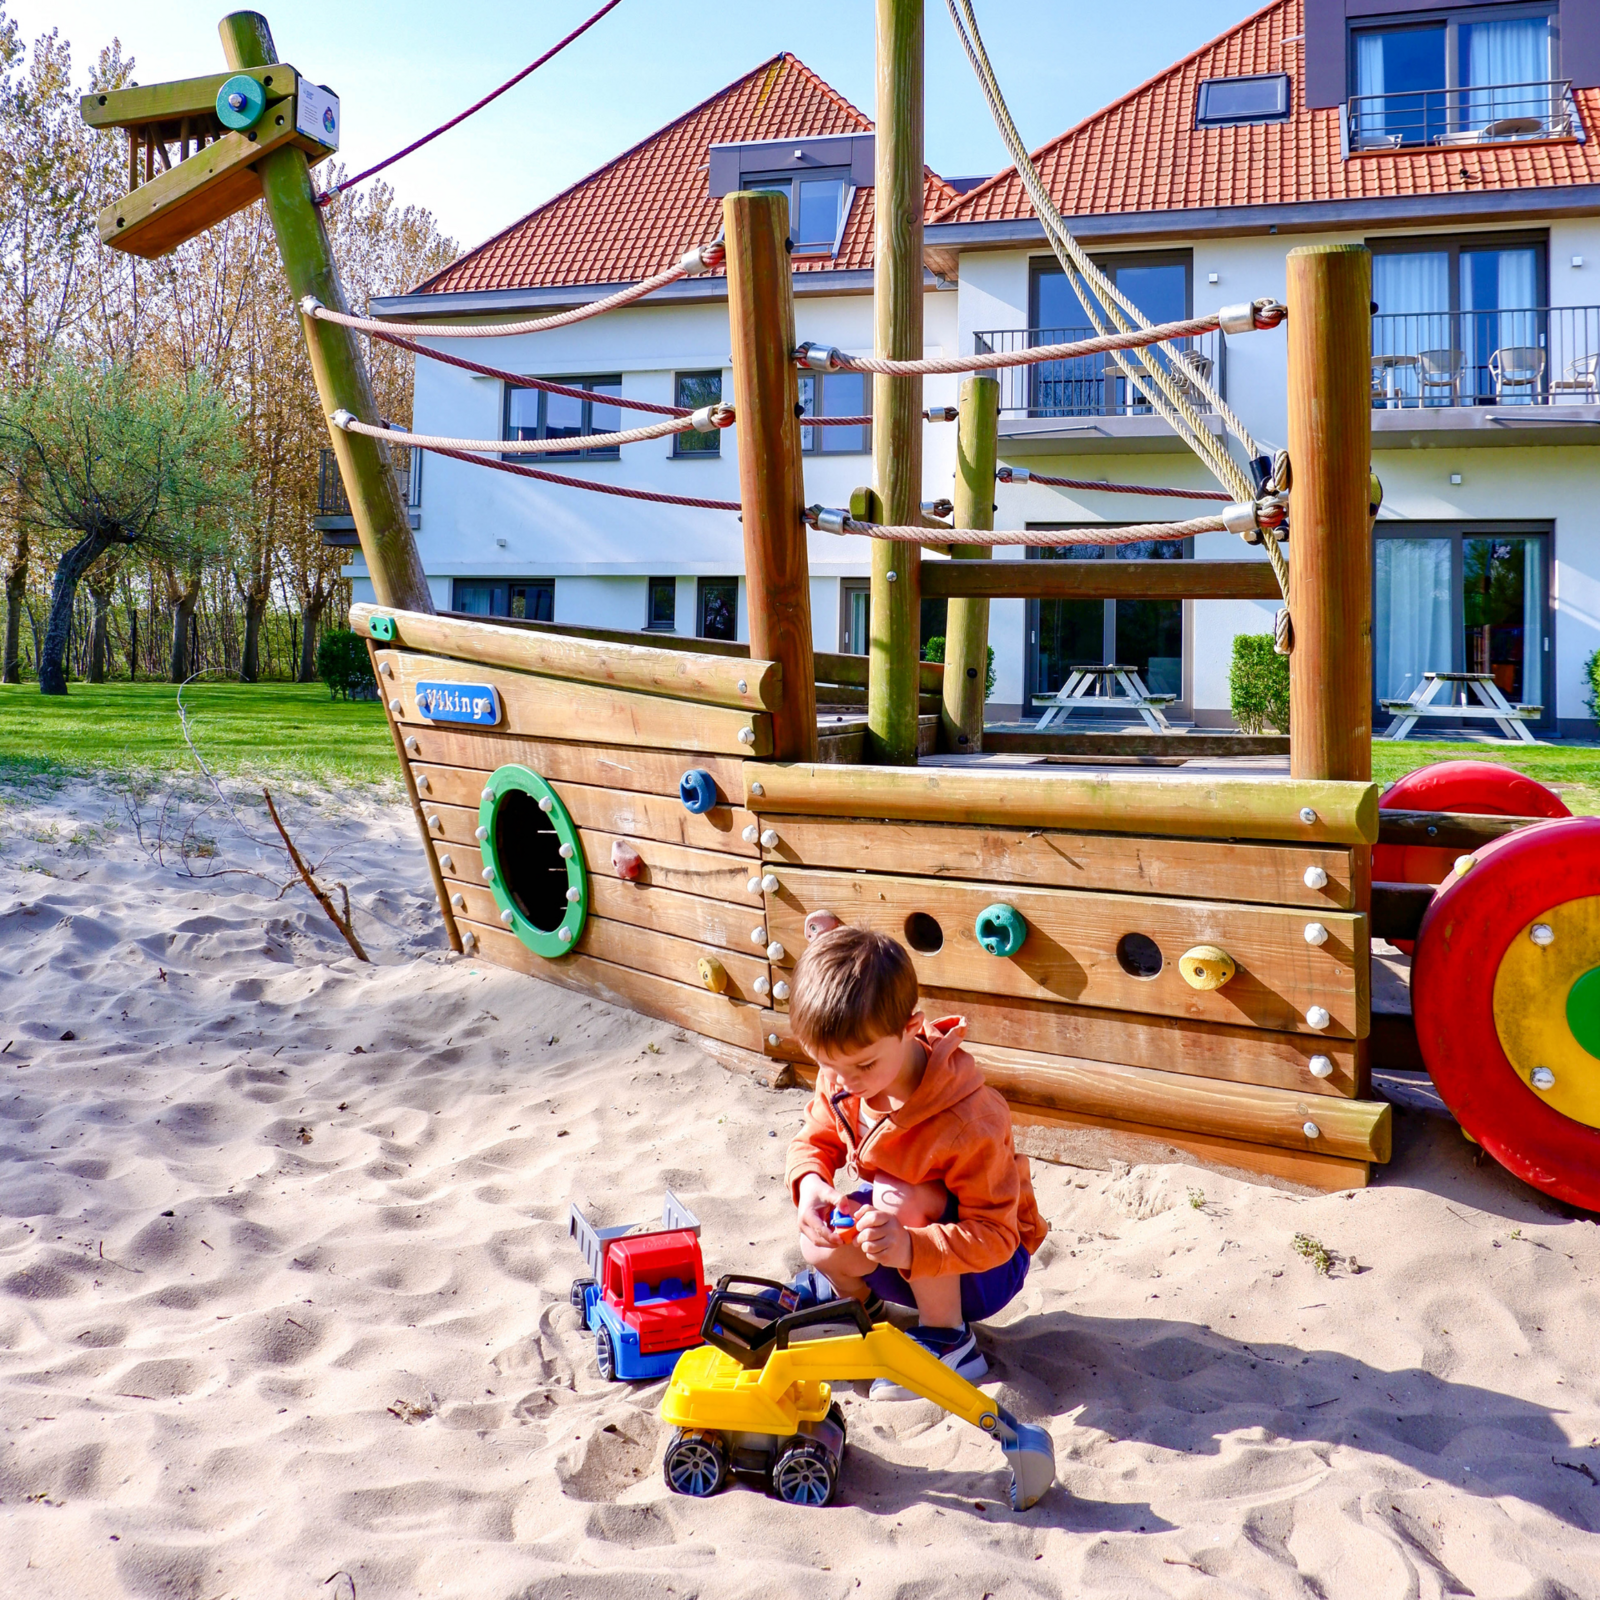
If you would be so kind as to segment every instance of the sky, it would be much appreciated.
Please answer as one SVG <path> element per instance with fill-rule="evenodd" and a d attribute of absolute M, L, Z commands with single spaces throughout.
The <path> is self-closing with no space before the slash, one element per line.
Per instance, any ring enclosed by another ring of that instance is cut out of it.
<path fill-rule="evenodd" d="M 625 0 L 583 37 L 487 109 L 386 173 L 403 201 L 425 205 L 463 248 L 480 242 L 776 53 L 788 49 L 871 117 L 874 89 L 872 0 L 732 0 L 696 5 L 677 0 Z M 342 159 L 358 171 L 461 110 L 530 61 L 597 8 L 601 0 L 454 0 L 342 0 L 272 0 L 267 10 L 280 58 L 341 95 Z M 975 7 L 994 66 L 1024 139 L 1035 148 L 1257 9 L 1248 0 L 978 0 Z M 0 0 L 27 40 L 55 27 L 71 44 L 80 81 L 102 45 L 118 35 L 145 85 L 223 70 L 216 25 L 224 7 L 194 0 Z M 1005 166 L 1003 151 L 943 3 L 927 0 L 926 148 L 928 163 L 946 176 L 989 175 Z"/>

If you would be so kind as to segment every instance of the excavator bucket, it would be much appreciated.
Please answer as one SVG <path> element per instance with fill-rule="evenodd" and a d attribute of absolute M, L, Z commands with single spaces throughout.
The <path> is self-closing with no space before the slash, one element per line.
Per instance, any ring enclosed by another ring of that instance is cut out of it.
<path fill-rule="evenodd" d="M 1013 1510 L 1024 1511 L 1036 1504 L 1055 1482 L 1056 1470 L 1053 1441 L 1049 1433 L 1040 1426 L 1020 1422 L 1001 1408 L 999 1428 L 995 1431 L 1012 1472 L 1010 1499 Z"/>

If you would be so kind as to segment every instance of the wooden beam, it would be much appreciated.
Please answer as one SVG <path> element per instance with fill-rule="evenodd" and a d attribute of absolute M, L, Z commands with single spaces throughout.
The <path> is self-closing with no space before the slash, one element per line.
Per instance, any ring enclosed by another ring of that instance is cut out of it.
<path fill-rule="evenodd" d="M 773 714 L 773 749 L 781 759 L 814 760 L 817 740 L 813 650 L 797 378 L 792 354 L 796 344 L 786 202 L 777 192 L 737 191 L 723 202 L 744 549 L 751 654 L 780 664 L 780 697 Z"/>
<path fill-rule="evenodd" d="M 815 657 L 818 682 L 833 685 L 848 685 L 866 688 L 869 680 L 869 656 L 863 655 L 817 652 Z M 920 695 L 940 695 L 946 669 L 942 663 L 918 662 L 918 687 Z"/>
<path fill-rule="evenodd" d="M 984 710 L 987 698 L 989 599 L 975 594 L 950 597 L 947 610 L 941 741 L 947 752 L 980 753 L 984 748 Z M 953 520 L 955 527 L 986 531 L 993 528 L 999 394 L 999 381 L 989 375 L 972 375 L 963 380 L 959 394 L 956 477 Z M 978 569 L 994 567 L 990 547 L 952 543 L 951 558 Z M 924 579 L 938 566 L 952 563 L 926 563 L 921 569 Z M 937 593 L 924 584 L 923 594 Z"/>
<path fill-rule="evenodd" d="M 1550 819 L 1545 818 L 1500 816 L 1379 809 L 1377 842 L 1381 844 L 1429 846 L 1471 852 L 1505 835 Z"/>
<path fill-rule="evenodd" d="M 1279 592 L 1271 567 L 1264 561 L 1245 560 L 1121 561 L 1020 560 L 997 561 L 960 559 L 926 561 L 921 569 L 924 596 L 1077 599 L 1277 599 Z"/>
<path fill-rule="evenodd" d="M 1371 929 L 1372 937 L 1391 941 L 1416 939 L 1423 917 L 1434 897 L 1435 886 L 1428 884 L 1394 883 L 1375 882 L 1372 886 Z"/>
<path fill-rule="evenodd" d="M 923 353 L 924 71 L 923 0 L 876 0 L 876 73 L 874 251 L 874 354 L 890 358 L 920 358 Z M 917 663 L 920 657 L 920 552 L 917 545 L 872 541 L 868 747 L 873 761 L 913 767 L 918 757 Z M 911 526 L 920 522 L 922 498 L 922 379 L 874 375 L 872 382 L 874 479 L 884 523 Z"/>
<path fill-rule="evenodd" d="M 606 644 L 554 634 L 524 632 L 495 623 L 416 613 L 359 603 L 350 608 L 351 629 L 370 639 L 372 618 L 382 616 L 392 624 L 392 645 L 540 675 L 664 695 L 677 700 L 732 707 L 771 710 L 779 706 L 781 671 L 775 662 L 661 649 L 648 644 Z"/>
<path fill-rule="evenodd" d="M 900 772 L 865 766 L 746 763 L 746 807 L 761 812 L 1031 827 L 1075 827 L 1087 830 L 1222 839 L 1260 839 L 1309 844 L 1373 842 L 1378 826 L 1378 790 L 1373 784 L 1300 782 L 1282 777 L 1119 772 L 1115 775 L 1068 772 L 982 771 L 933 768 Z"/>
<path fill-rule="evenodd" d="M 261 83 L 268 106 L 295 94 L 299 78 L 293 66 L 276 63 L 239 72 L 233 71 L 158 84 L 86 94 L 80 98 L 80 114 L 85 125 L 94 128 L 134 128 L 192 117 L 215 117 L 217 95 L 226 81 L 235 76 L 249 76 Z"/>
<path fill-rule="evenodd" d="M 1095 732 L 988 728 L 983 739 L 987 753 L 1097 757 L 1154 757 L 1205 760 L 1214 758 L 1289 754 L 1290 742 L 1287 736 L 1192 733 Z"/>

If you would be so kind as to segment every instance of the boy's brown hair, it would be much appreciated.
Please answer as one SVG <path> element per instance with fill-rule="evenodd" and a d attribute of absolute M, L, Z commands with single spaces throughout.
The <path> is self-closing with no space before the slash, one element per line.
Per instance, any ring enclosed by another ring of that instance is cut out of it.
<path fill-rule="evenodd" d="M 793 974 L 789 1012 L 790 1029 L 807 1049 L 842 1050 L 860 1048 L 886 1036 L 901 1034 L 918 1007 L 918 981 L 907 951 L 892 938 L 861 928 L 841 926 L 817 937 L 799 957 Z"/>

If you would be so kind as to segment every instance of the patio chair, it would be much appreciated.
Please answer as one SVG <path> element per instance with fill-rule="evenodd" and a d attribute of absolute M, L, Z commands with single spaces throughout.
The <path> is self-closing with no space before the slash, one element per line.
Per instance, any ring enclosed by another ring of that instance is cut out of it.
<path fill-rule="evenodd" d="M 1430 394 L 1442 391 L 1448 396 L 1448 403 L 1458 404 L 1460 399 L 1460 385 L 1464 362 L 1463 351 L 1449 349 L 1420 350 L 1418 354 L 1417 379 L 1422 404 L 1427 404 Z"/>
<path fill-rule="evenodd" d="M 1180 352 L 1177 363 L 1181 386 L 1186 398 L 1203 409 L 1208 407 L 1198 383 L 1210 383 L 1214 369 L 1214 360 L 1199 350 L 1191 348 Z"/>
<path fill-rule="evenodd" d="M 1568 364 L 1563 377 L 1552 381 L 1550 386 L 1553 393 L 1571 393 L 1592 403 L 1600 398 L 1600 350 L 1580 357 Z"/>
<path fill-rule="evenodd" d="M 1513 345 L 1496 348 L 1490 356 L 1488 366 L 1494 384 L 1497 403 L 1503 400 L 1508 389 L 1526 393 L 1531 401 L 1536 401 L 1544 378 L 1546 361 L 1544 350 L 1538 347 Z"/>

